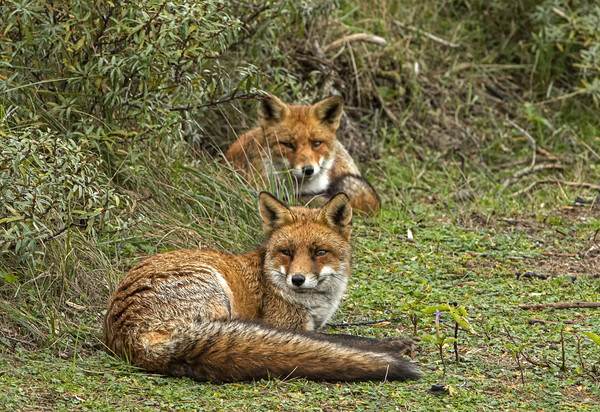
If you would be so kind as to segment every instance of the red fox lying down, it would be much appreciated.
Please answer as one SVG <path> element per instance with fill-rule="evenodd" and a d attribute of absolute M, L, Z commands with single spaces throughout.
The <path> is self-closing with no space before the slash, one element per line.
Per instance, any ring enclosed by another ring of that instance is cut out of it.
<path fill-rule="evenodd" d="M 420 376 L 414 365 L 402 356 L 413 349 L 411 340 L 400 338 L 377 339 L 346 335 L 330 335 L 317 332 L 334 314 L 346 289 L 351 270 L 352 207 L 346 194 L 336 194 L 320 209 L 289 207 L 264 191 L 259 197 L 259 207 L 267 240 L 255 250 L 242 255 L 231 255 L 209 250 L 181 250 L 158 254 L 143 261 L 124 278 L 110 299 L 104 325 L 104 339 L 108 350 L 149 371 L 216 382 L 274 378 L 304 377 L 315 380 L 348 381 L 416 379 Z"/>
<path fill-rule="evenodd" d="M 304 201 L 319 197 L 328 198 L 339 192 L 345 192 L 349 197 L 353 208 L 369 214 L 375 213 L 379 207 L 379 198 L 372 186 L 363 178 L 355 163 L 346 150 L 336 138 L 344 103 L 340 97 L 330 97 L 313 105 L 303 106 L 287 105 L 273 95 L 261 102 L 259 110 L 259 126 L 240 136 L 226 152 L 225 157 L 235 170 L 259 187 L 266 188 L 268 182 L 273 180 L 276 186 L 288 188 L 294 195 Z"/>

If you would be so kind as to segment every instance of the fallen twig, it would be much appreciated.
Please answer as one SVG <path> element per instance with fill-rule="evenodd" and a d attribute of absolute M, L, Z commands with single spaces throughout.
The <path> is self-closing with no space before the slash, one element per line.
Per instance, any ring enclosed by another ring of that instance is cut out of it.
<path fill-rule="evenodd" d="M 600 302 L 555 302 L 557 303 L 536 304 L 532 304 L 518 305 L 517 307 L 521 309 L 528 310 L 530 309 L 535 310 L 539 310 L 551 308 L 554 309 L 562 309 L 585 308 L 600 308 Z"/>
<path fill-rule="evenodd" d="M 531 325 L 536 324 L 547 324 L 556 325 L 560 323 L 567 324 L 574 324 L 574 322 L 572 321 L 564 321 L 560 322 L 552 321 L 537 319 L 531 319 L 527 322 Z"/>
<path fill-rule="evenodd" d="M 576 257 L 579 255 L 576 253 L 572 253 L 554 252 L 542 252 L 543 257 L 544 256 L 553 257 Z"/>
<path fill-rule="evenodd" d="M 564 326 L 562 326 L 561 329 L 561 362 L 561 369 L 564 373 L 567 369 L 566 364 L 566 356 L 565 345 L 564 330 Z"/>
<path fill-rule="evenodd" d="M 348 47 L 348 52 L 350 56 L 350 60 L 352 65 L 354 77 L 355 78 L 356 88 L 357 102 L 359 106 L 362 106 L 361 97 L 361 86 L 359 72 L 358 68 L 352 47 Z M 375 90 L 377 90 L 376 87 Z"/>
<path fill-rule="evenodd" d="M 493 170 L 502 170 L 507 169 L 524 164 L 528 163 L 531 161 L 528 159 L 520 159 L 513 161 L 499 164 L 492 167 Z"/>
<path fill-rule="evenodd" d="M 516 225 L 531 226 L 531 222 L 530 222 L 526 220 L 513 219 L 507 218 L 499 219 L 499 221 L 509 224 L 514 225 Z"/>
<path fill-rule="evenodd" d="M 326 67 L 333 70 L 337 70 L 336 66 L 331 62 L 322 58 L 321 58 L 314 56 L 302 54 L 295 54 L 293 57 L 299 60 L 312 62 L 316 64 L 314 65 L 319 65 L 321 70 L 323 71 L 323 68 Z"/>
<path fill-rule="evenodd" d="M 155 199 L 153 194 L 149 194 L 149 195 L 142 197 L 134 199 L 134 201 L 130 209 L 130 212 L 132 215 L 137 207 L 138 203 L 147 201 Z"/>
<path fill-rule="evenodd" d="M 556 169 L 563 170 L 565 166 L 558 164 L 539 164 L 532 167 L 528 167 L 520 170 L 516 172 L 509 178 L 504 181 L 502 185 L 504 189 L 520 180 L 523 177 L 529 174 L 549 169 Z"/>
<path fill-rule="evenodd" d="M 383 46 L 387 45 L 387 41 L 382 37 L 366 33 L 358 33 L 349 35 L 334 41 L 328 45 L 323 48 L 323 53 L 343 46 L 349 43 L 358 41 L 371 43 Z"/>
<path fill-rule="evenodd" d="M 525 360 L 531 364 L 538 367 L 550 367 L 552 363 L 553 364 L 556 365 L 556 363 L 548 361 L 549 360 L 533 360 L 527 353 L 523 352 L 522 351 L 522 355 Z"/>
<path fill-rule="evenodd" d="M 590 248 L 585 251 L 580 252 L 576 255 L 580 258 L 585 258 L 585 257 L 598 255 L 600 253 L 600 249 L 598 246 L 594 245 L 593 244 Z"/>
<path fill-rule="evenodd" d="M 407 236 L 401 235 L 397 235 L 397 239 L 398 239 L 411 243 L 415 243 L 415 241 L 414 239 Z"/>
<path fill-rule="evenodd" d="M 600 185 L 596 185 L 591 183 L 581 182 L 576 182 L 564 181 L 557 179 L 545 179 L 534 182 L 525 188 L 520 190 L 513 195 L 517 196 L 526 193 L 533 189 L 536 186 L 542 184 L 556 184 L 575 187 L 586 188 L 600 191 Z M 562 169 L 564 167 L 560 165 L 545 165 L 548 166 L 561 166 L 556 168 Z"/>
<path fill-rule="evenodd" d="M 544 105 L 556 102 L 576 96 L 587 92 L 586 91 L 585 89 L 581 89 L 567 94 L 548 99 L 547 100 L 534 103 L 537 106 Z"/>
<path fill-rule="evenodd" d="M 415 32 L 424 36 L 435 42 L 448 47 L 453 48 L 459 48 L 461 44 L 454 43 L 443 39 L 439 37 L 425 31 L 414 26 L 410 25 L 394 20 L 391 21 L 403 29 Z"/>
<path fill-rule="evenodd" d="M 531 161 L 528 159 L 520 159 L 508 162 L 499 164 L 492 166 L 492 170 L 502 170 L 507 169 L 525 164 Z M 545 157 L 547 161 L 551 161 L 558 162 L 562 160 L 538 145 L 536 148 L 537 152 Z"/>
<path fill-rule="evenodd" d="M 11 340 L 11 341 L 25 345 L 28 345 L 32 347 L 36 346 L 33 343 L 19 339 L 9 336 L 7 336 L 3 334 L 2 337 L 5 339 Z"/>
<path fill-rule="evenodd" d="M 369 321 L 350 322 L 334 323 L 327 323 L 327 326 L 334 327 L 358 326 L 377 324 L 387 322 L 391 322 L 400 320 L 403 317 L 393 317 L 395 318 L 388 319 L 384 319 Z"/>
<path fill-rule="evenodd" d="M 541 154 L 545 156 L 550 160 L 556 161 L 560 161 L 560 158 L 554 155 L 542 147 L 538 146 L 536 146 L 536 150 Z"/>
<path fill-rule="evenodd" d="M 517 280 L 522 277 L 525 278 L 536 278 L 540 279 L 545 280 L 551 277 L 553 275 L 544 274 L 533 272 L 527 272 L 523 273 L 518 273 L 516 274 L 516 278 Z"/>
<path fill-rule="evenodd" d="M 574 204 L 574 206 L 583 206 L 589 204 L 592 208 L 600 206 L 600 193 L 592 200 L 587 200 L 584 198 L 579 196 L 575 199 Z"/>
<path fill-rule="evenodd" d="M 560 276 L 556 275 L 548 274 L 544 274 L 533 272 L 526 272 L 524 273 L 518 273 L 516 274 L 516 278 L 517 280 L 521 278 L 521 277 L 526 278 L 535 278 L 545 280 L 551 278 L 556 278 Z M 577 278 L 576 276 L 568 275 L 564 275 L 569 277 L 573 283 Z"/>
<path fill-rule="evenodd" d="M 455 321 L 454 336 L 455 341 L 453 342 L 453 346 L 454 350 L 455 358 L 456 363 L 460 363 L 460 359 L 458 345 L 458 338 L 459 324 L 456 322 Z"/>

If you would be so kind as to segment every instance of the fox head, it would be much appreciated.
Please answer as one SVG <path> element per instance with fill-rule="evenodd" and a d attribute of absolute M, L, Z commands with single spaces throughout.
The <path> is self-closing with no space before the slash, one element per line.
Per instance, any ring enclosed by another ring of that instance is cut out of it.
<path fill-rule="evenodd" d="M 351 254 L 350 237 L 352 229 L 352 210 L 348 196 L 343 193 L 336 194 L 320 209 L 311 209 L 287 206 L 266 192 L 261 192 L 259 199 L 259 207 L 264 230 L 268 237 L 266 244 L 265 271 L 274 285 L 301 300 L 304 293 L 328 293 L 341 296 L 346 287 L 351 267 Z"/>
<path fill-rule="evenodd" d="M 276 97 L 272 95 L 261 103 L 259 110 L 259 122 L 266 139 L 266 148 L 269 152 L 273 166 L 276 172 L 287 171 L 299 181 L 308 181 L 314 179 L 331 168 L 334 158 L 334 146 L 343 108 L 343 101 L 341 97 L 336 96 L 325 99 L 313 105 L 303 106 L 294 106 L 286 104 Z"/>

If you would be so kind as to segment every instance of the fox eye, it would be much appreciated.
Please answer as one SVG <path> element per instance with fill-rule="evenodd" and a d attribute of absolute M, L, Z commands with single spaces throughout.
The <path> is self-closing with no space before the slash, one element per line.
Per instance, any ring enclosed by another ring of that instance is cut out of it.
<path fill-rule="evenodd" d="M 315 252 L 315 256 L 323 256 L 327 254 L 328 252 L 325 250 L 321 249 L 316 251 Z"/>
<path fill-rule="evenodd" d="M 280 253 L 285 256 L 291 256 L 291 252 L 289 250 L 283 249 L 279 251 L 281 252 Z"/>
<path fill-rule="evenodd" d="M 294 149 L 294 145 L 292 143 L 286 142 L 280 142 L 281 145 L 289 149 L 295 150 Z"/>
<path fill-rule="evenodd" d="M 320 141 L 315 141 L 312 143 L 312 147 L 315 148 L 319 148 L 317 147 L 321 146 L 322 142 Z"/>

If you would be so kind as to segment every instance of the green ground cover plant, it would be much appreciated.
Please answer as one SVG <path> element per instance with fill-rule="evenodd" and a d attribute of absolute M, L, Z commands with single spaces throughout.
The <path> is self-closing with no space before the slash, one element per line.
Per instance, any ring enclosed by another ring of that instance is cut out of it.
<path fill-rule="evenodd" d="M 600 6 L 591 1 L 449 1 L 362 0 L 203 2 L 8 1 L 0 3 L 0 244 L 0 405 L 10 410 L 316 410 L 594 410 L 600 403 L 600 308 L 589 307 L 600 302 L 600 47 Z M 339 136 L 381 195 L 383 210 L 372 218 L 354 218 L 354 274 L 345 300 L 328 332 L 374 336 L 408 336 L 420 343 L 412 359 L 419 363 L 425 378 L 416 382 L 343 384 L 269 380 L 221 385 L 152 375 L 107 355 L 102 349 L 101 326 L 108 296 L 126 272 L 149 254 L 175 249 L 208 247 L 237 252 L 247 251 L 262 238 L 256 203 L 258 193 L 221 163 L 222 153 L 237 136 L 256 124 L 256 99 L 269 90 L 289 102 L 307 103 L 335 94 L 343 95 L 346 106 Z"/>

